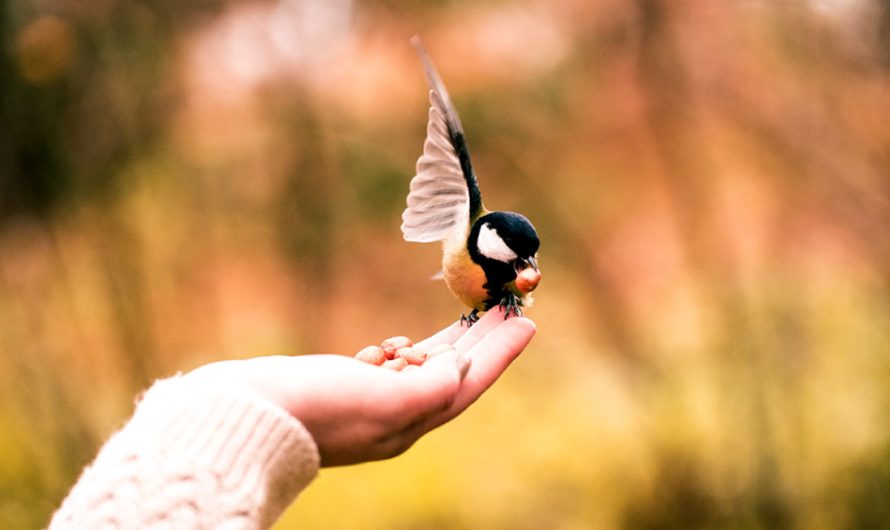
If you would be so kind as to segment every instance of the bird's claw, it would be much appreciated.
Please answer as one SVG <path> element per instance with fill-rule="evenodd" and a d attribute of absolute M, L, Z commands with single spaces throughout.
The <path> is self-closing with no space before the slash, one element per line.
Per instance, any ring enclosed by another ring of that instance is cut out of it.
<path fill-rule="evenodd" d="M 516 316 L 522 316 L 522 300 L 511 293 L 509 293 L 501 299 L 498 305 L 504 312 L 504 321 L 512 314 Z M 460 321 L 461 326 L 465 325 L 469 328 L 479 320 L 479 309 L 473 309 L 469 314 L 465 315 L 461 314 Z"/>
<path fill-rule="evenodd" d="M 522 300 L 511 293 L 509 293 L 501 299 L 499 305 L 505 312 L 504 318 L 505 320 L 510 317 L 511 311 L 516 317 L 522 316 Z"/>
<path fill-rule="evenodd" d="M 467 316 L 462 314 L 460 320 L 461 326 L 465 325 L 469 328 L 479 320 L 478 311 L 477 309 L 473 309 Z"/>

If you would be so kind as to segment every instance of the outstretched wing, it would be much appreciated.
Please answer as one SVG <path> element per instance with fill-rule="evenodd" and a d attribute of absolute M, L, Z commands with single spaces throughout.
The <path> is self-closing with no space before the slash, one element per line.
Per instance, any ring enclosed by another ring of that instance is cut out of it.
<path fill-rule="evenodd" d="M 409 241 L 428 242 L 446 239 L 455 227 L 468 225 L 470 220 L 478 216 L 482 210 L 481 196 L 476 178 L 473 172 L 459 117 L 450 102 L 450 98 L 433 65 L 416 36 L 412 41 L 419 54 L 424 66 L 429 84 L 431 105 L 426 139 L 423 152 L 417 162 L 415 176 L 412 180 L 401 227 L 404 238 Z"/>

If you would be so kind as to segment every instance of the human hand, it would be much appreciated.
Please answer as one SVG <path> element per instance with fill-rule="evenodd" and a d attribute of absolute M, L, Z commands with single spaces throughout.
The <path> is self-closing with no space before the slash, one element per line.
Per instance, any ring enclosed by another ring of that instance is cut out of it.
<path fill-rule="evenodd" d="M 344 465 L 393 457 L 405 451 L 421 436 L 458 415 L 490 387 L 531 340 L 536 330 L 533 321 L 522 317 L 504 319 L 503 310 L 492 309 L 468 330 L 457 322 L 415 345 L 415 349 L 428 350 L 440 344 L 453 344 L 454 350 L 431 358 L 415 369 L 399 372 L 389 370 L 341 355 L 276 356 L 214 363 L 199 368 L 185 376 L 239 386 L 281 407 L 300 421 L 312 435 L 318 447 L 323 466 Z"/>

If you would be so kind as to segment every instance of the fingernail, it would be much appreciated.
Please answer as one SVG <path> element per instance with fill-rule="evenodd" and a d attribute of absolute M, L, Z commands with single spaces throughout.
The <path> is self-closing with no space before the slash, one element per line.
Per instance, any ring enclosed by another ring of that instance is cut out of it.
<path fill-rule="evenodd" d="M 471 363 L 471 359 L 467 356 L 461 353 L 457 359 L 458 367 L 461 381 L 465 378 L 469 370 Z"/>

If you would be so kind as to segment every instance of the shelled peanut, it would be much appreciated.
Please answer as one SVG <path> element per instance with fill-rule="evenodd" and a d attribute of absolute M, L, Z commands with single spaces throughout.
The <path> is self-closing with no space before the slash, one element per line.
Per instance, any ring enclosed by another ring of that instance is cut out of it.
<path fill-rule="evenodd" d="M 376 365 L 382 365 L 386 359 L 383 349 L 379 346 L 368 346 L 359 351 L 354 357 L 359 360 Z"/>
<path fill-rule="evenodd" d="M 408 337 L 396 336 L 384 340 L 380 346 L 368 346 L 359 351 L 354 357 L 358 360 L 393 370 L 400 371 L 409 366 L 421 366 L 426 360 L 440 354 L 453 350 L 453 346 L 449 344 L 440 344 L 427 351 L 419 350 Z"/>

